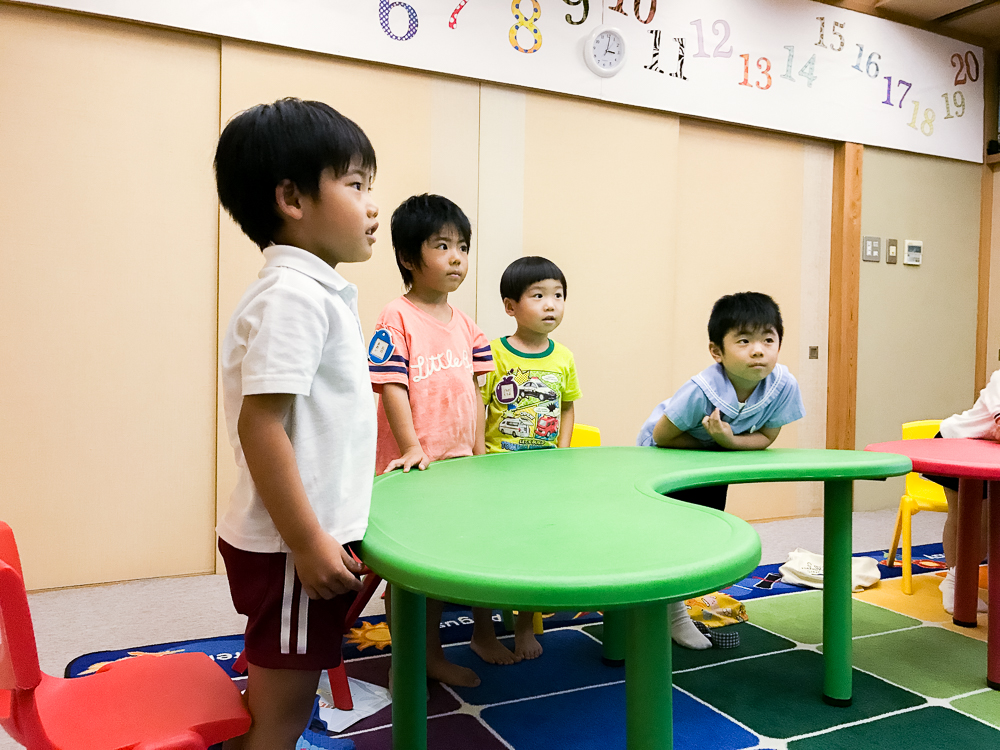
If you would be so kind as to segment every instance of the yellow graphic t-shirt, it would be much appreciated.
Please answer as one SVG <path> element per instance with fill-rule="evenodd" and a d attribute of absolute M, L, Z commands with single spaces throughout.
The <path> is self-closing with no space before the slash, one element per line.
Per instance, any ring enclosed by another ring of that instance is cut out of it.
<path fill-rule="evenodd" d="M 551 340 L 547 351 L 535 354 L 523 353 L 516 349 L 503 337 L 490 342 L 496 369 L 486 374 L 486 381 L 481 390 L 483 400 L 487 407 L 485 436 L 487 453 L 557 447 L 560 428 L 561 404 L 565 401 L 575 401 L 580 395 L 573 355 L 566 347 Z"/>

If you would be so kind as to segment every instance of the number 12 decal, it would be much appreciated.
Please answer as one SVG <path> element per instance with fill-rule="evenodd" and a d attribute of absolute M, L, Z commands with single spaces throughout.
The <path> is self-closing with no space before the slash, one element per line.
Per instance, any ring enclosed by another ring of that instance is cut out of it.
<path fill-rule="evenodd" d="M 696 58 L 704 58 L 713 57 L 730 58 L 733 53 L 733 48 L 731 45 L 725 48 L 724 46 L 729 39 L 731 32 L 728 22 L 720 19 L 713 22 L 712 27 L 713 35 L 719 35 L 719 27 L 721 27 L 723 36 L 713 51 L 712 55 L 709 55 L 705 48 L 702 24 L 702 19 L 697 19 L 689 24 L 696 27 L 697 32 L 698 52 L 692 56 Z"/>

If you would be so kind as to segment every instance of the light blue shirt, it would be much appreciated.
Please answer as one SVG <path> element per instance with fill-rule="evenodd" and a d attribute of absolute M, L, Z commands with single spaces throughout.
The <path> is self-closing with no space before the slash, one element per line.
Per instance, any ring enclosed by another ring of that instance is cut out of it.
<path fill-rule="evenodd" d="M 652 433 L 661 416 L 665 415 L 679 429 L 690 434 L 708 447 L 716 444 L 702 424 L 702 419 L 718 408 L 724 421 L 730 424 L 735 435 L 752 433 L 763 428 L 779 427 L 802 418 L 805 413 L 800 391 L 796 380 L 785 366 L 777 364 L 774 369 L 754 390 L 743 405 L 738 401 L 734 387 L 727 377 L 721 364 L 715 364 L 689 380 L 670 398 L 658 404 L 640 430 L 636 443 L 640 446 L 653 446 Z"/>

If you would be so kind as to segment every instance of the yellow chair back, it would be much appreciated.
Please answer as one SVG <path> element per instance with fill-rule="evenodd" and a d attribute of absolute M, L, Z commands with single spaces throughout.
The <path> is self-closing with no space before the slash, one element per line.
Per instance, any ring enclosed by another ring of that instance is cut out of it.
<path fill-rule="evenodd" d="M 920 510 L 929 510 L 941 512 L 947 512 L 947 503 L 942 486 L 925 479 L 914 471 L 906 475 L 905 484 L 905 494 L 913 499 L 917 504 Z M 933 438 L 938 432 L 941 420 L 921 420 L 902 424 L 902 436 L 903 440 L 914 439 L 926 439 Z"/>
<path fill-rule="evenodd" d="M 601 445 L 601 437 L 599 428 L 587 425 L 579 424 L 574 424 L 571 440 L 570 447 L 596 447 Z"/>

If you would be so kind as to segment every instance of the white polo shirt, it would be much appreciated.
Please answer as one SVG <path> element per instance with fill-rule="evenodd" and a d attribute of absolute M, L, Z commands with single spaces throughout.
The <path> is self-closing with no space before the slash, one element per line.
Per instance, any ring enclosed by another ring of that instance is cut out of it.
<path fill-rule="evenodd" d="M 950 417 L 941 422 L 939 429 L 943 438 L 985 438 L 996 439 L 997 427 L 1000 422 L 1000 369 L 994 372 L 972 407 L 964 412 Z"/>
<path fill-rule="evenodd" d="M 288 551 L 262 502 L 247 467 L 237 429 L 244 395 L 283 393 L 296 395 L 285 423 L 305 490 L 322 528 L 342 543 L 361 540 L 366 532 L 375 462 L 376 416 L 367 363 L 367 350 L 357 310 L 357 290 L 324 261 L 309 252 L 290 246 L 272 246 L 264 249 L 265 266 L 241 299 L 231 319 L 222 345 L 221 362 L 226 422 L 238 469 L 238 481 L 228 509 L 217 528 L 218 535 L 237 548 L 255 553 Z"/>

